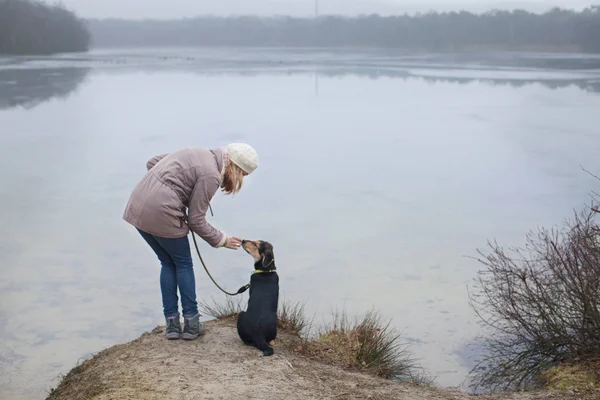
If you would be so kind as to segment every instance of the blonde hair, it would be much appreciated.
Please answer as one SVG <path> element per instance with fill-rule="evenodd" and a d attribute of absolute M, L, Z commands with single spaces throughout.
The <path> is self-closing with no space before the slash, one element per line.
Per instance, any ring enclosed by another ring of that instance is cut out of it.
<path fill-rule="evenodd" d="M 244 175 L 244 171 L 232 162 L 229 162 L 226 168 L 223 176 L 223 180 L 221 185 L 222 191 L 226 194 L 234 194 L 238 192 L 242 188 Z"/>

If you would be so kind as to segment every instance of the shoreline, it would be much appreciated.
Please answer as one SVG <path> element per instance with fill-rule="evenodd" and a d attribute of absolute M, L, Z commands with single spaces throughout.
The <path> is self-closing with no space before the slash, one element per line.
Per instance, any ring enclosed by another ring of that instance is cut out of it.
<path fill-rule="evenodd" d="M 466 400 L 471 399 L 524 400 L 579 399 L 584 397 L 566 393 L 542 391 L 522 393 L 503 393 L 491 395 L 480 395 L 468 394 L 456 389 L 444 389 L 425 384 L 393 381 L 345 367 L 343 362 L 333 363 L 307 356 L 298 351 L 298 336 L 281 329 L 274 343 L 275 355 L 271 357 L 262 357 L 256 349 L 243 345 L 237 335 L 233 318 L 206 322 L 207 332 L 203 337 L 193 341 L 167 341 L 164 335 L 164 326 L 160 326 L 130 342 L 109 347 L 73 368 L 62 380 L 56 389 L 51 390 L 46 400 L 67 400 L 83 398 L 96 400 L 121 399 L 125 400 L 144 399 L 212 399 L 259 398 L 267 400 L 284 398 L 289 399 L 319 398 L 324 399 L 397 399 L 414 400 L 426 398 L 440 400 Z"/>

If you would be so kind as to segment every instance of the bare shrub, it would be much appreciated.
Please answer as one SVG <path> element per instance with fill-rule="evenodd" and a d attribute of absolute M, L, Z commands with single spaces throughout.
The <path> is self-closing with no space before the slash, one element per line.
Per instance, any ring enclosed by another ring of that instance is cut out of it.
<path fill-rule="evenodd" d="M 476 290 L 470 297 L 470 304 L 475 310 L 481 322 L 491 329 L 493 334 L 485 344 L 486 355 L 472 371 L 475 378 L 473 386 L 494 391 L 521 389 L 536 386 L 541 373 L 547 369 L 563 363 L 579 362 L 600 355 L 600 235 L 594 217 L 598 208 L 592 207 L 566 220 L 562 229 L 543 229 L 528 233 L 525 247 L 505 250 L 496 243 L 489 243 L 490 250 L 488 254 L 480 253 L 479 261 L 485 266 L 476 279 Z"/>

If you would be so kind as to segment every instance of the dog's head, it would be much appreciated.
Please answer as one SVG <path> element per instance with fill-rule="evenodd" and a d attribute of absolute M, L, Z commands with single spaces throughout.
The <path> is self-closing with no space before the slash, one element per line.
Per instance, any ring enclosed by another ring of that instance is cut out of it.
<path fill-rule="evenodd" d="M 256 265 L 263 269 L 276 269 L 273 250 L 273 246 L 269 242 L 258 240 L 254 241 L 244 240 L 242 242 L 242 246 L 245 251 L 252 256 L 254 260 Z"/>

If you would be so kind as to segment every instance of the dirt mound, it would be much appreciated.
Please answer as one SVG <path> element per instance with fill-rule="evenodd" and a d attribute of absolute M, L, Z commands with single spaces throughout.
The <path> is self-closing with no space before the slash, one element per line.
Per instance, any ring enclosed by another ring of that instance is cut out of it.
<path fill-rule="evenodd" d="M 430 399 L 462 400 L 475 398 L 458 391 L 436 389 L 395 382 L 321 363 L 297 354 L 281 343 L 286 341 L 285 333 L 275 343 L 276 355 L 263 358 L 258 350 L 242 344 L 231 321 L 212 321 L 207 324 L 207 334 L 196 341 L 165 341 L 162 326 L 127 344 L 119 345 L 107 349 L 72 370 L 49 396 L 48 400 L 73 400 L 77 399 L 110 400 L 139 400 L 245 399 L 371 399 L 376 400 L 401 399 L 405 400 Z M 477 396 L 476 399 L 519 399 L 523 400 L 544 399 L 568 399 L 564 394 L 535 393 L 531 394 L 511 394 L 496 396 Z"/>

